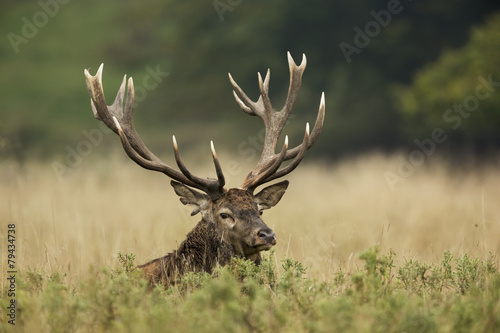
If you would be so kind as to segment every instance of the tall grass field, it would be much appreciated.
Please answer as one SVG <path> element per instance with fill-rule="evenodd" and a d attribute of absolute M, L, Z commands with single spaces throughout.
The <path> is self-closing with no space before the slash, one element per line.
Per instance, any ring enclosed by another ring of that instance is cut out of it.
<path fill-rule="evenodd" d="M 290 186 L 279 204 L 264 213 L 263 220 L 277 233 L 277 244 L 272 251 L 265 253 L 263 264 L 257 267 L 242 260 L 234 260 L 232 265 L 220 268 L 212 274 L 187 274 L 179 284 L 166 290 L 162 287 L 150 288 L 134 266 L 164 255 L 176 248 L 200 219 L 199 215 L 190 217 L 191 209 L 180 204 L 165 175 L 144 170 L 119 154 L 106 159 L 90 156 L 59 175 L 50 162 L 19 163 L 8 161 L 0 162 L 0 234 L 1 268 L 0 332 L 398 332 L 500 332 L 500 275 L 498 269 L 500 245 L 500 168 L 498 163 L 453 163 L 434 157 L 406 173 L 391 185 L 387 178 L 388 172 L 397 175 L 403 155 L 372 154 L 330 164 L 304 161 L 289 177 Z M 242 162 L 228 174 L 228 185 L 237 188 L 249 168 Z M 213 176 L 214 170 L 190 159 L 197 175 Z"/>

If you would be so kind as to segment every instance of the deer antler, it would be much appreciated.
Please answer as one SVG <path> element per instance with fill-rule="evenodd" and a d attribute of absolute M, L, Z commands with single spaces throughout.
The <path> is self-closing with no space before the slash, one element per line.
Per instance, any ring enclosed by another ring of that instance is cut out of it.
<path fill-rule="evenodd" d="M 261 157 L 257 165 L 247 176 L 241 187 L 252 192 L 256 187 L 272 180 L 283 176 L 293 171 L 299 164 L 308 149 L 312 146 L 319 136 L 323 125 L 325 113 L 325 106 L 324 91 L 322 94 L 317 118 L 311 134 L 309 131 L 309 123 L 306 124 L 306 130 L 302 144 L 288 150 L 288 136 L 285 137 L 285 142 L 279 155 L 275 153 L 278 139 L 292 110 L 295 101 L 301 85 L 302 75 L 305 69 L 307 63 L 305 53 L 303 56 L 301 64 L 297 66 L 294 61 L 289 52 L 287 53 L 290 73 L 290 83 L 287 97 L 283 109 L 279 111 L 274 110 L 271 104 L 268 94 L 270 75 L 269 68 L 263 82 L 260 72 L 258 75 L 260 96 L 257 102 L 253 102 L 242 90 L 229 73 L 229 78 L 234 89 L 233 93 L 236 101 L 244 112 L 252 116 L 257 116 L 263 120 L 265 127 L 265 137 L 263 149 Z M 287 166 L 280 169 L 282 162 L 293 159 Z"/>
<path fill-rule="evenodd" d="M 132 76 L 128 80 L 126 101 L 124 106 L 123 101 L 125 93 L 126 81 L 126 74 L 124 77 L 122 83 L 115 99 L 112 105 L 107 106 L 104 96 L 102 85 L 102 75 L 103 65 L 102 63 L 95 76 L 90 75 L 88 70 L 84 70 L 88 90 L 91 97 L 91 103 L 95 118 L 102 121 L 107 127 L 120 136 L 121 141 L 126 153 L 134 162 L 147 169 L 161 172 L 173 179 L 184 184 L 201 190 L 208 194 L 212 200 L 216 200 L 226 191 L 224 187 L 225 183 L 224 176 L 212 141 L 211 144 L 211 150 L 217 176 L 217 179 L 211 178 L 201 178 L 194 175 L 188 170 L 181 160 L 175 136 L 173 138 L 173 143 L 175 158 L 180 171 L 176 170 L 165 164 L 147 148 L 137 133 L 133 121 L 133 110 L 135 99 L 134 86 Z"/>

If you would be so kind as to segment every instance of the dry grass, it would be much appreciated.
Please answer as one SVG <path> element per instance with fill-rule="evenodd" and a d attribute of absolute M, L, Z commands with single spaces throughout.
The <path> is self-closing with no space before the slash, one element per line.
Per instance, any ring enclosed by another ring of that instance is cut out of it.
<path fill-rule="evenodd" d="M 291 184 L 281 203 L 275 208 L 265 213 L 264 220 L 277 232 L 276 258 L 290 257 L 303 262 L 312 276 L 329 280 L 337 270 L 350 271 L 356 263 L 357 253 L 377 244 L 383 252 L 392 249 L 399 258 L 435 261 L 447 249 L 455 256 L 465 253 L 485 259 L 489 251 L 498 254 L 500 247 L 500 170 L 491 164 L 466 171 L 455 171 L 444 161 L 431 161 L 419 168 L 393 193 L 384 178 L 384 171 L 394 171 L 398 164 L 397 158 L 375 154 L 330 165 L 303 164 L 289 177 Z M 21 168 L 13 162 L 4 162 L 0 166 L 0 219 L 3 223 L 0 232 L 2 255 L 2 267 L 6 267 L 6 232 L 8 223 L 16 223 L 17 235 L 17 269 L 34 268 L 68 273 L 69 280 L 76 282 L 88 275 L 90 265 L 116 267 L 118 251 L 137 254 L 136 263 L 141 263 L 169 252 L 175 248 L 198 220 L 199 216 L 189 217 L 190 209 L 181 205 L 170 186 L 168 178 L 160 174 L 145 171 L 130 161 L 120 158 L 99 161 L 91 155 L 83 164 L 59 182 L 50 164 L 30 163 Z M 240 181 L 243 177 L 243 173 L 233 175 Z M 239 185 L 235 179 L 229 185 Z M 5 281 L 3 268 L 1 280 Z"/>

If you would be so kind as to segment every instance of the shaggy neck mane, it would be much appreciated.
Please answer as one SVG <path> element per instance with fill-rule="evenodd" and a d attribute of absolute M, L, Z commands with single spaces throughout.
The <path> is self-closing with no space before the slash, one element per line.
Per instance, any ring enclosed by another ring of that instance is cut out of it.
<path fill-rule="evenodd" d="M 212 273 L 217 264 L 223 266 L 230 263 L 232 257 L 239 256 L 232 245 L 223 240 L 223 236 L 213 223 L 202 220 L 196 226 L 193 230 L 188 233 L 186 240 L 181 243 L 178 249 L 170 253 L 163 257 L 155 259 L 147 263 L 136 267 L 142 269 L 145 274 L 146 279 L 152 284 L 162 284 L 167 287 L 168 285 L 175 284 L 180 277 L 185 273 L 190 271 L 195 272 L 205 272 Z M 254 260 L 256 264 L 260 264 L 261 258 L 260 253 L 247 259 Z"/>

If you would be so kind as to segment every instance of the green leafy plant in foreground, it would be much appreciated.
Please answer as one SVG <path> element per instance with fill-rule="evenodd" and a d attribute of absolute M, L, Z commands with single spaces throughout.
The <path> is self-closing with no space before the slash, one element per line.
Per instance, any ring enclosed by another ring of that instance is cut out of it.
<path fill-rule="evenodd" d="M 123 272 L 128 273 L 132 272 L 134 265 L 135 256 L 133 253 L 127 254 L 123 254 L 120 250 L 118 253 L 118 260 L 121 265 L 120 269 L 113 271 L 117 273 Z"/>
<path fill-rule="evenodd" d="M 485 261 L 465 255 L 455 258 L 447 251 L 440 262 L 432 264 L 409 260 L 400 265 L 396 264 L 396 254 L 392 251 L 381 255 L 376 247 L 359 254 L 362 268 L 350 273 L 337 271 L 330 281 L 318 281 L 309 277 L 302 263 L 288 258 L 281 261 L 279 272 L 273 263 L 274 253 L 264 258 L 259 267 L 246 260 L 235 258 L 230 265 L 218 268 L 212 275 L 205 273 L 190 273 L 183 276 L 179 283 L 166 289 L 161 286 L 151 288 L 138 271 L 132 270 L 134 255 L 118 253 L 118 269 L 112 271 L 91 269 L 91 278 L 73 283 L 63 274 L 29 270 L 18 274 L 17 312 L 16 327 L 8 324 L 2 315 L 0 331 L 101 332 L 201 332 L 256 332 L 279 331 L 302 332 L 475 332 L 496 331 L 500 330 L 500 278 L 495 259 L 491 254 Z M 1 297 L 0 304 L 3 310 L 7 305 L 7 297 Z"/>

